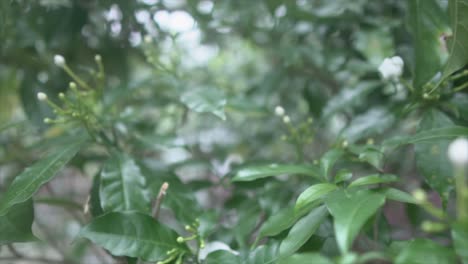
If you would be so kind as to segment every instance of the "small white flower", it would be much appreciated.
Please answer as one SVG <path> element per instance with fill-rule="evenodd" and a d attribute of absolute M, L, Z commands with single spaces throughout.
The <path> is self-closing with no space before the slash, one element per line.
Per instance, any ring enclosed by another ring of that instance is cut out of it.
<path fill-rule="evenodd" d="M 468 163 L 468 140 L 464 138 L 459 138 L 455 140 L 449 145 L 448 152 L 448 156 L 450 160 L 454 165 L 459 166 L 466 166 Z"/>
<path fill-rule="evenodd" d="M 286 124 L 290 123 L 290 120 L 291 122 L 289 115 L 288 117 L 287 115 L 283 117 L 283 122 Z"/>
<path fill-rule="evenodd" d="M 275 113 L 276 115 L 282 117 L 280 116 L 284 116 L 285 112 L 284 108 L 281 106 L 276 106 L 275 109 Z"/>
<path fill-rule="evenodd" d="M 100 55 L 98 54 L 96 54 L 94 58 L 96 62 L 100 62 L 102 59 Z"/>
<path fill-rule="evenodd" d="M 42 92 L 38 92 L 37 95 L 37 99 L 40 101 L 44 101 L 48 99 L 46 98 L 48 98 L 46 94 Z"/>
<path fill-rule="evenodd" d="M 55 55 L 54 57 L 54 61 L 55 65 L 60 66 L 58 67 L 63 67 L 65 64 L 65 58 L 61 55 Z"/>
<path fill-rule="evenodd" d="M 148 44 L 153 42 L 151 41 L 153 40 L 151 36 L 149 35 L 145 35 L 144 38 L 144 42 Z"/>
<path fill-rule="evenodd" d="M 402 75 L 403 71 L 404 62 L 401 57 L 397 56 L 396 56 L 389 58 L 385 58 L 378 68 L 378 70 L 381 74 L 383 78 L 383 79 L 387 80 L 388 79 L 396 79 L 400 77 Z"/>

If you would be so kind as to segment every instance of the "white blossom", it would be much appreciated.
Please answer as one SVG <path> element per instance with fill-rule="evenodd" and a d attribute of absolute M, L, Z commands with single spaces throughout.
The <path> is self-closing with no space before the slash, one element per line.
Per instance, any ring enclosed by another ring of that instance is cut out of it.
<path fill-rule="evenodd" d="M 403 71 L 404 62 L 401 57 L 397 56 L 396 56 L 389 58 L 385 58 L 378 68 L 378 70 L 381 74 L 384 80 L 385 79 L 396 79 L 400 77 L 402 75 Z"/>
<path fill-rule="evenodd" d="M 464 166 L 468 164 L 468 140 L 465 138 L 459 138 L 455 140 L 449 145 L 448 152 L 448 156 L 450 160 L 454 165 L 459 166 Z"/>
<path fill-rule="evenodd" d="M 63 67 L 65 64 L 65 59 L 62 55 L 58 55 L 58 54 L 54 56 L 54 61 L 55 65 L 60 66 L 58 67 Z"/>
<path fill-rule="evenodd" d="M 276 106 L 275 109 L 275 113 L 276 115 L 281 117 L 282 116 L 285 114 L 285 111 L 283 107 L 281 106 Z"/>
<path fill-rule="evenodd" d="M 44 101 L 48 99 L 46 98 L 48 98 L 46 94 L 42 92 L 38 92 L 37 95 L 37 99 L 40 101 Z"/>

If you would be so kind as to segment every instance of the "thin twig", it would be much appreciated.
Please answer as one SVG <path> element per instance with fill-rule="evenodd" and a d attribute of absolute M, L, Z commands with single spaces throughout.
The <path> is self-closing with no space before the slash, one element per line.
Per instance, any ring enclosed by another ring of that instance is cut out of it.
<path fill-rule="evenodd" d="M 161 205 L 169 185 L 167 182 L 164 182 L 161 187 L 155 202 L 153 208 L 152 215 L 154 219 L 157 219 L 159 214 Z"/>

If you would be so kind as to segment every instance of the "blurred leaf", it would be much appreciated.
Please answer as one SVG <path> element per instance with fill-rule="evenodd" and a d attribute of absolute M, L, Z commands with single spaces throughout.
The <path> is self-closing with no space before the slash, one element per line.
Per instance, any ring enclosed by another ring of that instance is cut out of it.
<path fill-rule="evenodd" d="M 387 30 L 378 29 L 371 31 L 357 31 L 355 35 L 354 45 L 358 51 L 362 53 L 372 65 L 376 66 L 380 65 L 385 58 L 394 55 L 394 50 L 392 36 Z"/>
<path fill-rule="evenodd" d="M 271 215 L 263 224 L 259 232 L 259 238 L 265 236 L 273 236 L 278 234 L 286 229 L 290 227 L 294 224 L 298 217 L 295 215 L 293 207 L 286 207 L 276 213 Z"/>
<path fill-rule="evenodd" d="M 394 188 L 384 188 L 381 193 L 385 194 L 386 198 L 392 200 L 401 202 L 406 203 L 416 204 L 418 203 L 414 198 L 413 196 L 407 193 Z"/>
<path fill-rule="evenodd" d="M 354 117 L 349 126 L 345 128 L 342 132 L 343 137 L 347 139 L 351 143 L 364 138 L 375 135 L 382 134 L 387 129 L 392 126 L 395 121 L 394 115 L 382 107 L 378 107 L 369 110 L 363 114 Z"/>
<path fill-rule="evenodd" d="M 406 137 L 400 137 L 392 138 L 383 142 L 384 147 L 395 147 L 407 144 L 412 144 L 426 142 L 430 142 L 442 139 L 454 139 L 452 138 L 467 136 L 468 134 L 468 127 L 456 126 L 446 126 L 448 127 L 436 128 L 428 129 L 419 131 L 414 135 Z"/>
<path fill-rule="evenodd" d="M 316 231 L 328 214 L 327 210 L 325 206 L 321 206 L 314 209 L 307 215 L 302 218 L 293 226 L 289 232 L 288 236 L 282 241 L 279 250 L 279 254 L 280 258 L 284 258 L 289 256 L 295 252 L 303 245 L 307 242 L 307 241 Z"/>
<path fill-rule="evenodd" d="M 436 140 L 434 139 L 429 142 L 422 142 L 415 144 L 415 157 L 418 170 L 424 177 L 427 183 L 445 199 L 447 199 L 450 191 L 453 187 L 453 183 L 452 164 L 448 161 L 447 150 L 451 140 L 443 139 Z M 453 122 L 444 114 L 436 110 L 431 110 L 426 112 L 419 125 L 418 132 L 420 132 L 432 129 L 453 126 Z"/>
<path fill-rule="evenodd" d="M 246 259 L 243 263 L 244 264 L 272 264 L 276 263 L 277 260 L 278 244 L 266 244 L 268 245 L 263 245 L 256 248 L 255 250 L 251 251 Z"/>
<path fill-rule="evenodd" d="M 451 35 L 448 44 L 449 58 L 446 64 L 443 72 L 443 76 L 447 76 L 451 74 L 461 68 L 468 63 L 468 22 L 466 14 L 468 13 L 468 0 L 449 0 L 449 12 L 450 22 L 452 30 L 452 37 Z"/>
<path fill-rule="evenodd" d="M 341 182 L 348 181 L 353 177 L 353 176 L 352 172 L 348 170 L 344 169 L 343 169 L 339 171 L 338 171 L 336 175 L 335 174 L 334 183 L 337 184 Z"/>
<path fill-rule="evenodd" d="M 189 92 L 182 95 L 180 99 L 189 109 L 198 113 L 211 113 L 217 116 L 223 120 L 227 120 L 226 119 L 224 108 L 227 102 L 224 94 L 220 91 L 216 89 L 200 89 L 196 90 L 193 90 Z"/>
<path fill-rule="evenodd" d="M 441 35 L 448 26 L 446 22 L 447 16 L 435 0 L 408 0 L 409 10 L 409 27 L 413 36 L 414 50 L 414 55 L 413 86 L 417 89 L 421 89 L 424 84 L 431 80 L 438 71 L 440 71 L 441 63 L 441 58 L 440 54 L 441 49 L 440 40 Z"/>
<path fill-rule="evenodd" d="M 295 207 L 295 212 L 300 211 L 305 207 L 310 204 L 318 200 L 323 198 L 326 195 L 337 188 L 337 186 L 333 184 L 325 183 L 320 183 L 311 186 L 301 193 L 297 199 Z"/>
<path fill-rule="evenodd" d="M 262 178 L 281 175 L 290 174 L 295 174 L 311 176 L 315 178 L 319 178 L 320 174 L 317 167 L 310 165 L 297 165 L 275 164 L 269 164 L 271 165 L 250 166 L 241 168 L 234 173 L 233 182 L 247 181 L 251 181 Z"/>
<path fill-rule="evenodd" d="M 33 223 L 34 217 L 34 210 L 32 201 L 31 199 L 24 202 L 16 204 L 9 210 L 7 214 L 0 216 L 0 244 L 8 244 L 12 243 L 34 241 L 38 239 L 33 235 L 31 228 Z"/>
<path fill-rule="evenodd" d="M 150 201 L 149 194 L 146 188 L 146 179 L 141 173 L 140 169 L 133 159 L 126 154 L 114 152 L 109 159 L 104 165 L 100 176 L 101 180 L 100 184 L 99 195 L 102 207 L 105 212 L 116 211 L 129 211 L 134 210 L 142 212 L 150 212 Z"/>
<path fill-rule="evenodd" d="M 364 224 L 385 202 L 385 196 L 378 193 L 374 193 L 365 190 L 352 193 L 342 190 L 338 190 L 328 195 L 325 200 L 325 204 L 332 215 L 334 220 L 334 227 L 336 239 L 341 252 L 348 252 L 355 238 Z"/>
<path fill-rule="evenodd" d="M 105 212 L 104 211 L 101 205 L 101 201 L 99 192 L 101 183 L 101 173 L 99 173 L 93 177 L 93 179 L 90 194 L 89 204 L 88 204 L 90 208 L 89 207 L 90 212 L 93 217 L 97 217 L 103 214 Z"/>
<path fill-rule="evenodd" d="M 209 254 L 206 259 L 204 263 L 209 264 L 241 264 L 240 258 L 232 253 L 228 251 L 222 250 L 218 250 Z"/>
<path fill-rule="evenodd" d="M 367 148 L 360 153 L 358 155 L 359 160 L 366 162 L 375 167 L 376 169 L 381 170 L 383 169 L 383 164 L 384 154 L 380 151 L 376 149 Z"/>
<path fill-rule="evenodd" d="M 126 256 L 140 258 L 147 261 L 155 262 L 166 258 L 166 252 L 174 248 L 185 249 L 182 245 L 176 242 L 178 235 L 173 231 L 148 215 L 136 212 L 112 212 L 98 217 L 93 220 L 81 230 L 79 236 L 89 239 L 94 243 L 104 248 L 116 256 Z"/>
<path fill-rule="evenodd" d="M 311 263 L 316 264 L 333 264 L 333 261 L 322 255 L 318 253 L 302 253 L 300 254 L 295 254 L 286 258 L 282 259 L 277 263 L 280 264 L 307 264 Z"/>
<path fill-rule="evenodd" d="M 468 226 L 467 224 L 459 223 L 455 223 L 452 227 L 451 233 L 453 242 L 455 249 L 455 251 L 462 261 L 463 264 L 468 264 Z"/>
<path fill-rule="evenodd" d="M 42 159 L 23 171 L 20 175 L 16 176 L 14 180 L 8 188 L 6 192 L 2 197 L 0 201 L 0 215 L 4 215 L 10 207 L 16 204 L 24 202 L 30 198 L 41 186 L 51 180 L 62 167 L 66 165 L 76 154 L 83 146 L 86 140 L 88 139 L 87 136 L 77 136 L 74 141 Z"/>
<path fill-rule="evenodd" d="M 389 183 L 398 181 L 398 177 L 396 175 L 390 174 L 372 174 L 374 175 L 370 175 L 362 177 L 361 177 L 353 181 L 348 187 L 348 188 L 366 185 L 376 184 L 385 183 Z"/>
<path fill-rule="evenodd" d="M 344 155 L 344 151 L 341 149 L 332 149 L 328 151 L 321 157 L 320 162 L 320 167 L 323 179 L 329 179 L 329 175 L 330 169 L 332 169 L 335 163 Z"/>
<path fill-rule="evenodd" d="M 452 250 L 447 247 L 438 244 L 430 240 L 426 239 L 415 239 L 407 244 L 399 253 L 395 259 L 395 264 L 450 264 L 457 263 L 456 257 Z"/>

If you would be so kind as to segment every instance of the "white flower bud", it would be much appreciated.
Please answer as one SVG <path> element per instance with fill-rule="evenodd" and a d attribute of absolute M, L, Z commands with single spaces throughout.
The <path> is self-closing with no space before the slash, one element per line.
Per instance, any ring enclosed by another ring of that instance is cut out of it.
<path fill-rule="evenodd" d="M 46 98 L 48 98 L 46 94 L 42 92 L 38 92 L 37 95 L 37 99 L 40 101 L 44 101 L 48 99 Z"/>
<path fill-rule="evenodd" d="M 275 109 L 275 115 L 279 116 L 281 116 L 279 117 L 284 116 L 285 112 L 284 108 L 281 106 L 276 106 Z"/>
<path fill-rule="evenodd" d="M 289 124 L 290 122 L 290 117 L 286 115 L 286 116 L 283 117 L 283 121 L 285 124 Z"/>
<path fill-rule="evenodd" d="M 449 145 L 448 152 L 448 156 L 451 162 L 456 166 L 466 166 L 468 163 L 468 140 L 464 138 L 459 138 L 455 140 Z"/>
<path fill-rule="evenodd" d="M 60 66 L 58 67 L 62 67 L 64 66 L 66 62 L 64 57 L 61 55 L 55 55 L 54 57 L 54 61 L 55 65 Z"/>
<path fill-rule="evenodd" d="M 94 58 L 96 62 L 101 62 L 102 59 L 100 55 L 98 54 L 96 54 Z"/>
<path fill-rule="evenodd" d="M 400 77 L 402 75 L 403 71 L 404 62 L 401 57 L 397 56 L 396 56 L 389 58 L 385 58 L 378 68 L 378 70 L 381 74 L 383 78 L 383 79 L 387 80 L 388 79 L 396 79 Z"/>
<path fill-rule="evenodd" d="M 148 44 L 151 43 L 152 43 L 152 37 L 149 35 L 145 35 L 144 38 L 144 42 Z"/>

